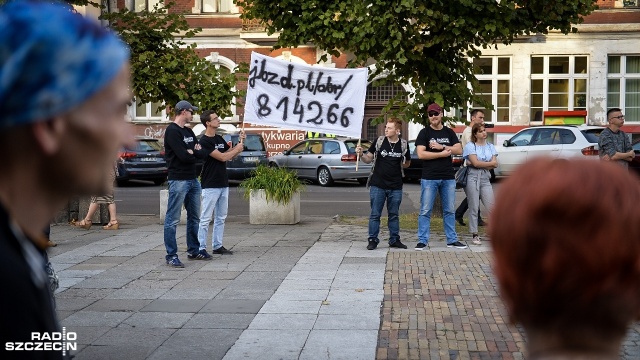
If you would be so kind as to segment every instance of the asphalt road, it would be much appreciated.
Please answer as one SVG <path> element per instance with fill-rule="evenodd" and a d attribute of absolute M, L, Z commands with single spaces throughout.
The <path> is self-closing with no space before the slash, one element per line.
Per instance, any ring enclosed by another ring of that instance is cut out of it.
<path fill-rule="evenodd" d="M 338 181 L 331 187 L 322 187 L 318 185 L 307 185 L 305 190 L 301 195 L 301 214 L 307 216 L 332 216 L 337 215 L 366 216 L 370 211 L 368 189 L 354 181 Z M 133 181 L 122 187 L 116 187 L 115 192 L 118 213 L 126 215 L 159 215 L 159 192 L 164 186 L 155 186 L 152 182 L 138 181 Z M 229 216 L 244 215 L 249 215 L 249 203 L 242 198 L 243 190 L 237 187 L 237 182 L 232 182 L 230 188 Z M 404 188 L 405 195 L 401 207 L 401 213 L 417 211 L 419 207 L 419 197 L 420 185 L 416 183 L 405 183 Z"/>

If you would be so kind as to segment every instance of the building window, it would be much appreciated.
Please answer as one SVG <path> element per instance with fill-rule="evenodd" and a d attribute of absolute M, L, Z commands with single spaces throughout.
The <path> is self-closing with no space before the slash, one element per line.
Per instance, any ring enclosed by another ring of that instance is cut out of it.
<path fill-rule="evenodd" d="M 586 110 L 588 94 L 588 56 L 572 56 L 532 56 L 531 61 L 531 94 L 530 121 L 541 121 L 543 111 L 576 110 Z"/>
<path fill-rule="evenodd" d="M 155 6 L 159 4 L 159 5 L 163 5 L 163 0 L 133 0 L 134 4 L 134 12 L 149 11 L 153 11 Z"/>
<path fill-rule="evenodd" d="M 482 98 L 486 101 L 494 106 L 494 111 L 485 111 L 485 122 L 509 122 L 510 118 L 511 68 L 511 62 L 509 57 L 481 57 L 473 60 L 474 72 L 479 83 L 479 86 L 476 90 L 476 95 Z M 471 105 L 475 109 L 486 109 L 479 104 L 475 103 Z"/>
<path fill-rule="evenodd" d="M 391 82 L 387 82 L 383 84 L 378 86 L 374 86 L 373 84 L 369 84 L 367 88 L 366 96 L 365 101 L 372 103 L 381 103 L 385 104 L 394 97 L 398 94 L 405 94 L 405 100 L 408 94 L 406 90 L 400 85 L 395 85 Z"/>
<path fill-rule="evenodd" d="M 640 121 L 640 55 L 612 55 L 608 57 L 607 107 L 607 110 L 613 108 L 621 108 L 626 117 L 627 121 Z"/>
<path fill-rule="evenodd" d="M 201 5 L 202 13 L 230 13 L 235 12 L 235 6 L 232 0 L 201 0 Z"/>
<path fill-rule="evenodd" d="M 166 110 L 159 110 L 161 103 L 138 103 L 136 102 L 129 108 L 131 116 L 134 121 L 161 121 L 166 118 Z"/>

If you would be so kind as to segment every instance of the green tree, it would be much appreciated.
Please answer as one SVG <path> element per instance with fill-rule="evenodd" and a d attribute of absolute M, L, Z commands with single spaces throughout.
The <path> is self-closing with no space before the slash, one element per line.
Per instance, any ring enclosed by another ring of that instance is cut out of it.
<path fill-rule="evenodd" d="M 479 56 L 483 48 L 510 44 L 519 36 L 539 33 L 544 34 L 553 29 L 566 34 L 577 31 L 573 25 L 583 22 L 582 17 L 596 9 L 595 0 L 457 0 L 453 1 L 433 0 L 346 0 L 327 1 L 306 0 L 235 0 L 244 10 L 242 18 L 262 20 L 268 34 L 279 34 L 274 48 L 296 47 L 302 44 L 312 43 L 336 56 L 342 53 L 350 54 L 349 66 L 365 66 L 375 62 L 376 70 L 370 74 L 370 79 L 387 72 L 387 80 L 397 83 L 408 83 L 415 89 L 414 102 L 410 104 L 400 98 L 393 99 L 384 110 L 389 112 L 393 105 L 400 107 L 391 113 L 402 113 L 409 120 L 424 123 L 422 107 L 436 100 L 442 101 L 443 107 L 465 107 L 468 102 L 480 103 L 489 108 L 493 107 L 475 95 L 473 90 L 477 84 L 471 59 Z"/>

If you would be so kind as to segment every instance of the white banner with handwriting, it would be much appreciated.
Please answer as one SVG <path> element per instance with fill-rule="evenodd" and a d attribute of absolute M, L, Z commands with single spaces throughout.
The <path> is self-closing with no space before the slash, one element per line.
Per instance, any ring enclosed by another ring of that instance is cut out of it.
<path fill-rule="evenodd" d="M 254 124 L 259 124 L 359 138 L 361 134 L 368 74 L 366 68 L 354 69 L 338 69 L 312 66 L 280 60 L 252 52 L 245 108 L 244 121 Z"/>

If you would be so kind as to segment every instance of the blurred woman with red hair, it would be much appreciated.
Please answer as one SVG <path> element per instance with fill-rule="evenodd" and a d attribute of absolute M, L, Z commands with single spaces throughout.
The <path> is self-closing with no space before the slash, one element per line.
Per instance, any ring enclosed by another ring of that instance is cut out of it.
<path fill-rule="evenodd" d="M 640 316 L 640 185 L 636 179 L 621 168 L 607 163 L 583 160 L 554 160 L 545 158 L 531 161 L 522 166 L 501 185 L 491 217 L 489 232 L 495 256 L 494 270 L 500 285 L 501 293 L 511 317 L 511 322 L 522 324 L 527 332 L 529 359 L 551 358 L 556 359 L 616 359 L 628 326 Z"/>

